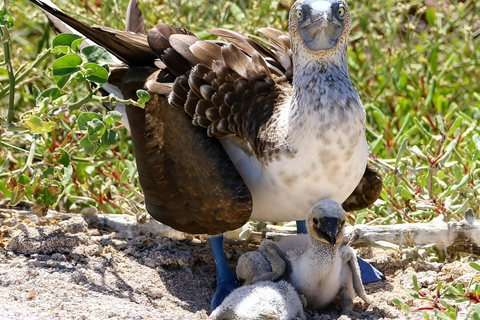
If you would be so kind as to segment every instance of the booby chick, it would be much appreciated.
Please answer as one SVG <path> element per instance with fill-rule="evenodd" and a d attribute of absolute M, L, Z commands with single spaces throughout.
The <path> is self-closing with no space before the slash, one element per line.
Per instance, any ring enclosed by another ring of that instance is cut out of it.
<path fill-rule="evenodd" d="M 353 305 L 353 301 L 356 295 L 360 296 L 365 302 L 370 303 L 363 286 L 355 252 L 350 246 L 342 246 L 344 234 L 345 212 L 337 202 L 330 200 L 321 200 L 311 209 L 307 218 L 307 225 L 308 235 L 297 235 L 285 238 L 276 243 L 267 240 L 261 243 L 258 251 L 246 253 L 239 258 L 236 271 L 239 278 L 246 280 L 246 284 L 256 283 L 256 281 L 265 279 L 274 280 L 278 278 L 288 280 L 307 301 L 306 309 L 317 311 L 324 308 L 336 299 L 340 297 L 339 306 L 342 311 L 351 312 Z M 275 263 L 269 264 L 269 260 Z"/>
<path fill-rule="evenodd" d="M 311 209 L 307 218 L 307 227 L 309 239 L 308 245 L 302 250 L 296 249 L 286 252 L 291 264 L 292 271 L 288 276 L 288 280 L 307 301 L 307 310 L 321 310 L 333 302 L 335 298 L 340 297 L 339 307 L 343 311 L 352 311 L 353 301 L 356 295 L 362 298 L 366 303 L 370 303 L 363 286 L 355 252 L 350 246 L 341 246 L 344 237 L 345 213 L 341 205 L 334 201 L 326 199 L 320 201 Z"/>
<path fill-rule="evenodd" d="M 261 281 L 253 285 L 243 286 L 236 289 L 227 296 L 218 308 L 213 311 L 210 317 L 217 320 L 241 320 L 266 319 L 287 320 L 300 319 L 305 320 L 306 318 L 303 310 L 304 304 L 293 286 L 285 281 L 274 282 L 270 281 Z"/>
<path fill-rule="evenodd" d="M 262 281 L 275 281 L 285 273 L 286 269 L 286 255 L 272 240 L 263 240 L 259 247 L 258 251 L 247 252 L 240 257 L 237 263 L 236 270 L 236 274 L 239 279 L 244 280 L 244 285 L 250 285 Z"/>

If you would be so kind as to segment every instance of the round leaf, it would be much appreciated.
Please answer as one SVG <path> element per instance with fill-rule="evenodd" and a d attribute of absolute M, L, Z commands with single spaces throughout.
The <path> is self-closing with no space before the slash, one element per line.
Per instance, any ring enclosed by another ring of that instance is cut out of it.
<path fill-rule="evenodd" d="M 138 99 L 139 97 L 138 103 L 143 104 L 149 101 L 150 99 L 150 95 L 147 91 L 143 90 L 137 90 L 136 95 L 137 93 Z"/>
<path fill-rule="evenodd" d="M 106 131 L 102 137 L 103 145 L 106 149 L 110 149 L 116 146 L 118 142 L 118 134 L 116 131 L 112 130 L 106 130 Z"/>
<path fill-rule="evenodd" d="M 58 149 L 58 150 L 60 153 L 60 157 L 58 158 L 58 162 L 64 166 L 67 167 L 70 163 L 70 157 L 69 153 L 65 150 L 61 148 Z"/>
<path fill-rule="evenodd" d="M 102 67 L 94 63 L 88 63 L 85 65 L 85 69 L 89 71 L 89 73 L 87 77 L 86 77 L 89 81 L 97 83 L 102 84 L 106 83 L 109 75 L 107 70 L 106 70 Z"/>
<path fill-rule="evenodd" d="M 92 46 L 88 46 L 82 49 L 81 53 L 87 58 L 88 62 L 103 64 L 111 64 L 116 62 L 112 59 L 112 58 L 111 54 L 104 48 L 99 46 L 93 45 Z"/>
<path fill-rule="evenodd" d="M 6 8 L 2 8 L 0 11 L 0 25 L 4 26 L 7 28 L 12 28 L 14 23 L 14 20 L 11 14 L 10 13 Z"/>
<path fill-rule="evenodd" d="M 56 126 L 56 122 L 43 121 L 42 119 L 37 116 L 33 116 L 33 117 L 25 121 L 25 124 L 30 127 L 31 131 L 34 133 L 39 133 L 37 134 L 46 133 L 52 131 L 55 126 Z"/>
<path fill-rule="evenodd" d="M 18 177 L 17 182 L 20 184 L 25 185 L 30 183 L 30 180 L 28 176 L 24 174 L 23 174 Z"/>
<path fill-rule="evenodd" d="M 111 124 L 115 122 L 121 121 L 122 117 L 123 117 L 122 113 L 121 113 L 117 111 L 113 110 L 108 112 L 105 118 L 105 122 L 108 124 Z"/>
<path fill-rule="evenodd" d="M 54 38 L 52 45 L 53 47 L 62 46 L 72 47 L 72 43 L 77 40 L 82 38 L 81 36 L 74 34 L 62 33 Z"/>
<path fill-rule="evenodd" d="M 80 146 L 84 148 L 85 152 L 90 155 L 93 155 L 98 148 L 98 145 L 95 143 L 90 142 L 88 138 L 90 136 L 86 135 L 80 140 Z"/>
<path fill-rule="evenodd" d="M 80 115 L 77 121 L 79 129 L 82 130 L 87 130 L 88 126 L 88 122 L 94 119 L 97 119 L 102 120 L 102 116 L 96 113 L 90 112 L 85 112 L 81 114 Z"/>
<path fill-rule="evenodd" d="M 62 77 L 70 75 L 78 72 L 83 61 L 81 57 L 75 54 L 68 54 L 56 60 L 52 63 L 53 75 L 57 77 Z"/>

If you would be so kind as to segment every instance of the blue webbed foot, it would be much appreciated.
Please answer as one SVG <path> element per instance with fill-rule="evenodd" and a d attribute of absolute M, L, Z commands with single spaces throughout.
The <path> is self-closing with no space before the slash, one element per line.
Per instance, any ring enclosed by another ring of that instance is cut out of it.
<path fill-rule="evenodd" d="M 217 277 L 217 284 L 215 292 L 212 298 L 210 306 L 212 310 L 215 310 L 232 291 L 237 288 L 238 285 L 233 276 L 230 277 L 233 278 L 229 281 L 222 281 L 221 283 Z"/>
<path fill-rule="evenodd" d="M 216 270 L 217 281 L 216 290 L 212 298 L 210 308 L 214 310 L 222 303 L 226 296 L 235 289 L 238 285 L 236 276 L 230 272 L 228 268 L 225 256 L 223 250 L 223 235 L 218 235 L 209 238 L 209 242 L 212 248 L 213 257 L 215 262 Z"/>

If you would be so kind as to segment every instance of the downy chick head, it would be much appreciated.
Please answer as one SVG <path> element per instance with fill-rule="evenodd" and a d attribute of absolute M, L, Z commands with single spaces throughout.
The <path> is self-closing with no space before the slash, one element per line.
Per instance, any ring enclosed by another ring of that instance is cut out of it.
<path fill-rule="evenodd" d="M 327 199 L 325 199 L 316 203 L 311 209 L 307 218 L 307 229 L 310 236 L 315 240 L 319 241 L 337 248 L 341 246 L 343 240 L 344 234 L 345 220 L 346 216 L 344 211 L 340 204 L 335 201 Z"/>
<path fill-rule="evenodd" d="M 326 57 L 334 55 L 340 51 L 346 51 L 350 30 L 351 20 L 349 8 L 344 0 L 299 0 L 291 7 L 289 18 L 289 30 L 292 42 L 292 50 L 295 55 L 301 52 L 306 52 L 310 58 L 317 57 Z"/>

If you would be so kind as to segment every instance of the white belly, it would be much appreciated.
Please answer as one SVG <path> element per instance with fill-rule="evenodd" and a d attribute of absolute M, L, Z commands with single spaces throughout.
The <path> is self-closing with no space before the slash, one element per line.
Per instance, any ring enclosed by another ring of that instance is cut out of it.
<path fill-rule="evenodd" d="M 368 153 L 365 139 L 363 135 L 356 137 L 356 141 L 350 141 L 339 144 L 335 142 L 326 145 L 322 142 L 314 138 L 299 147 L 294 157 L 284 156 L 263 166 L 254 155 L 248 155 L 231 142 L 230 138 L 221 140 L 224 147 L 249 188 L 253 198 L 253 208 L 251 219 L 263 221 L 288 221 L 305 219 L 310 208 L 321 199 L 330 199 L 342 203 L 352 192 L 358 184 L 365 170 Z"/>
<path fill-rule="evenodd" d="M 320 257 L 314 255 L 313 259 L 307 254 L 303 254 L 296 260 L 292 262 L 292 272 L 290 276 L 290 282 L 297 290 L 300 294 L 304 295 L 307 300 L 307 308 L 310 310 L 318 310 L 326 307 L 334 300 L 338 293 L 342 284 L 340 275 L 342 268 L 341 260 L 336 255 L 333 261 L 318 260 Z"/>

